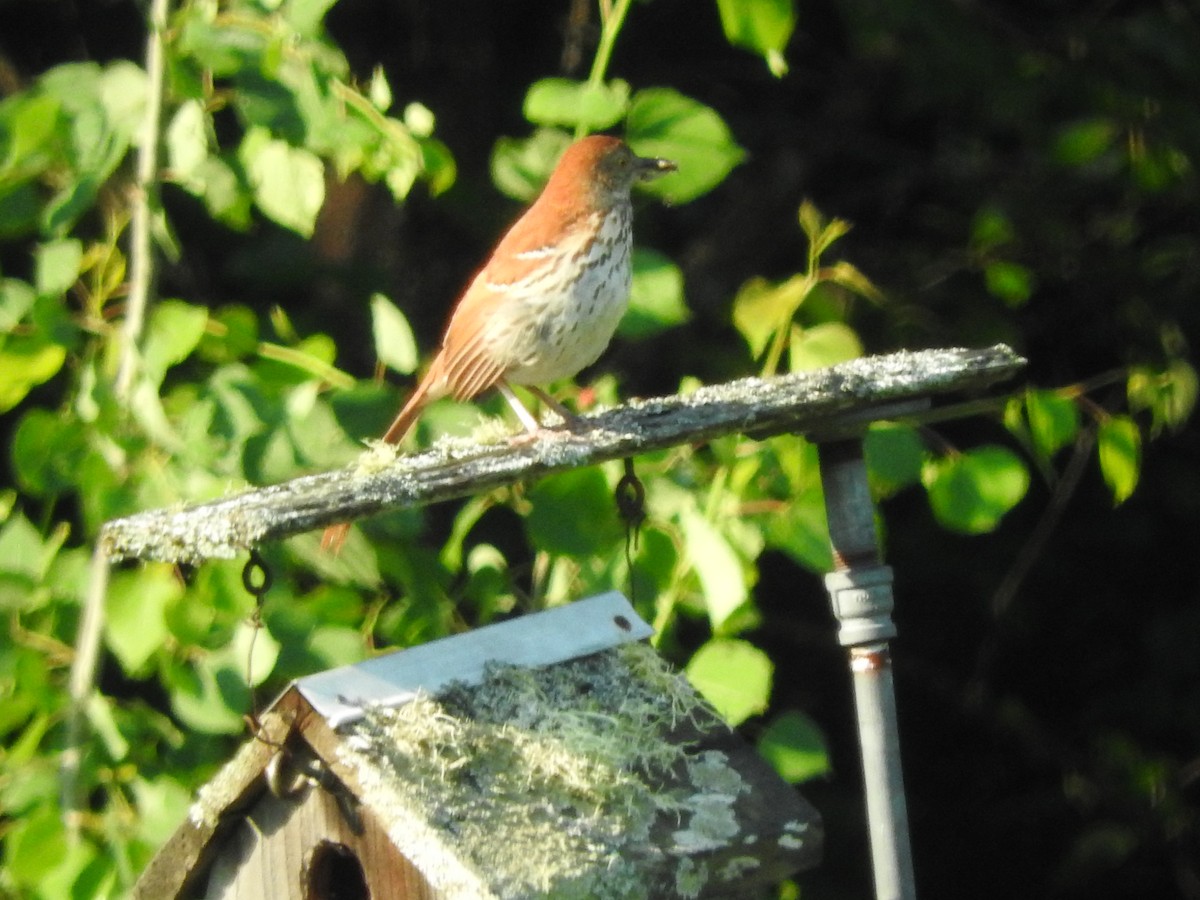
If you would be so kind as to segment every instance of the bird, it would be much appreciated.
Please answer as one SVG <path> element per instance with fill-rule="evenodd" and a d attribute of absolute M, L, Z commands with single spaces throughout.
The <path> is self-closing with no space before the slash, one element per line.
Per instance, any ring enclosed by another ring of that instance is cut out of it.
<path fill-rule="evenodd" d="M 403 441 L 428 403 L 447 395 L 464 402 L 494 387 L 504 396 L 525 428 L 533 434 L 540 426 L 512 390 L 512 385 L 523 386 L 571 423 L 570 413 L 542 390 L 541 385 L 572 377 L 598 359 L 608 345 L 628 304 L 632 281 L 632 186 L 677 169 L 671 160 L 636 155 L 625 141 L 608 135 L 590 135 L 574 142 L 565 150 L 537 199 L 508 229 L 455 304 L 434 359 L 381 439 L 391 445 Z M 321 547 L 336 554 L 346 539 L 350 523 L 337 523 L 324 530 Z"/>

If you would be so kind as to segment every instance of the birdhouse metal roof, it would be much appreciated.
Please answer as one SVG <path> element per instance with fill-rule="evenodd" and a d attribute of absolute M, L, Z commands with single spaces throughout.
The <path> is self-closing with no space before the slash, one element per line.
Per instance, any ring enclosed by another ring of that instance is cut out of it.
<path fill-rule="evenodd" d="M 370 706 L 395 707 L 423 695 L 436 695 L 452 683 L 479 684 L 487 666 L 499 664 L 540 667 L 591 654 L 625 643 L 647 639 L 654 630 L 638 616 L 626 598 L 618 592 L 612 592 L 481 628 L 357 663 L 298 679 L 293 685 L 333 728 L 361 718 Z"/>

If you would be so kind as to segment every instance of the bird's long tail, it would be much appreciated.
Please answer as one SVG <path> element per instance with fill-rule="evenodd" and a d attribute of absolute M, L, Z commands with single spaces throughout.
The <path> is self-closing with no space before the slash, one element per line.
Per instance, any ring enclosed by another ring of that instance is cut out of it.
<path fill-rule="evenodd" d="M 438 379 L 435 372 L 431 370 L 413 391 L 383 436 L 382 441 L 391 444 L 399 444 L 413 428 L 425 406 L 436 397 L 430 393 Z M 351 525 L 348 521 L 327 527 L 323 533 L 320 546 L 323 551 L 335 555 L 339 553 L 348 535 Z"/>

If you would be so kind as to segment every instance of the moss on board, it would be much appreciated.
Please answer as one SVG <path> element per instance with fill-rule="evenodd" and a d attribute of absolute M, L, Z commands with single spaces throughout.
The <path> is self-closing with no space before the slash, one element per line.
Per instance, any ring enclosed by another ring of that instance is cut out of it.
<path fill-rule="evenodd" d="M 411 847 L 415 833 L 423 833 L 486 874 L 498 897 L 633 898 L 669 895 L 697 896 L 704 888 L 707 869 L 692 859 L 695 853 L 722 846 L 738 836 L 732 805 L 746 786 L 723 752 L 699 749 L 673 736 L 682 727 L 701 720 L 712 728 L 715 719 L 684 679 L 671 672 L 649 646 L 634 643 L 540 671 L 510 666 L 492 666 L 480 686 L 455 685 L 437 698 L 425 697 L 396 708 L 374 708 L 354 726 L 343 747 L 343 761 L 356 768 L 374 806 L 391 806 L 389 819 L 408 823 L 404 844 Z M 670 841 L 650 840 L 666 828 Z M 660 879 L 647 878 L 647 871 L 660 872 Z"/>

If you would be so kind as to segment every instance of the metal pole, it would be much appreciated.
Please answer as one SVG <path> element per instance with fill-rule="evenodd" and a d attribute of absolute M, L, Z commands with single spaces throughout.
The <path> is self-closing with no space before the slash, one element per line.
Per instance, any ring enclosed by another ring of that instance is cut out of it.
<path fill-rule="evenodd" d="M 915 900 L 916 894 L 901 765 L 894 689 L 888 640 L 897 634 L 891 615 L 893 604 L 891 568 L 882 563 L 860 438 L 819 443 L 818 449 L 835 569 L 825 580 L 839 625 L 839 641 L 848 648 L 855 695 L 877 900 Z"/>

